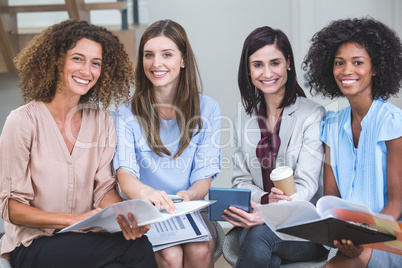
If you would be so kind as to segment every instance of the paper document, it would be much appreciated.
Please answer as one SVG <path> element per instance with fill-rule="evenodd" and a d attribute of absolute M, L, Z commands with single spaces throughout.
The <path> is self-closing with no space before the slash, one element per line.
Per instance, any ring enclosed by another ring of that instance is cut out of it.
<path fill-rule="evenodd" d="M 152 224 L 150 229 L 147 234 L 146 234 L 153 247 L 154 251 L 160 250 L 164 248 L 179 244 L 191 242 L 202 241 L 206 241 L 210 239 L 210 234 L 201 215 L 199 211 L 198 211 L 187 214 L 173 217 L 165 221 L 160 222 Z"/>
<path fill-rule="evenodd" d="M 370 209 L 365 206 L 349 202 L 333 196 L 323 196 L 318 201 L 316 206 L 306 201 L 293 201 L 262 205 L 257 206 L 255 209 L 263 219 L 266 224 L 281 238 L 285 240 L 308 240 L 332 247 L 334 240 L 346 239 L 350 240 L 356 245 L 387 251 L 402 255 L 402 223 L 396 221 L 391 217 L 387 215 L 373 213 Z"/>
<path fill-rule="evenodd" d="M 201 200 L 175 203 L 177 214 L 170 214 L 165 210 L 158 211 L 156 207 L 150 203 L 139 199 L 134 199 L 132 200 L 128 200 L 113 204 L 105 208 L 97 213 L 58 232 L 59 233 L 69 232 L 86 228 L 97 227 L 101 228 L 111 233 L 121 231 L 121 230 L 116 220 L 116 216 L 120 214 L 127 218 L 127 214 L 132 213 L 139 226 L 142 226 L 159 222 L 164 221 L 173 217 L 182 215 L 199 210 L 213 203 L 213 202 L 206 200 Z"/>

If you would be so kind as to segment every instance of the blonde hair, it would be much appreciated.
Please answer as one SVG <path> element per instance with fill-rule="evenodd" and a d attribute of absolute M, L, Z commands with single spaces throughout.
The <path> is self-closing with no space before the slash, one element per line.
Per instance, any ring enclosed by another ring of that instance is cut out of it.
<path fill-rule="evenodd" d="M 158 108 L 156 104 L 152 89 L 153 85 L 150 80 L 146 77 L 143 67 L 143 62 L 144 46 L 147 41 L 158 36 L 164 36 L 172 40 L 178 47 L 184 60 L 185 68 L 180 71 L 179 83 L 174 104 L 177 109 L 176 114 L 177 123 L 180 129 L 180 146 L 174 158 L 180 156 L 190 143 L 191 138 L 201 130 L 202 124 L 199 93 L 201 92 L 202 86 L 199 72 L 195 58 L 184 28 L 176 22 L 169 20 L 161 20 L 154 23 L 148 27 L 142 36 L 139 46 L 137 64 L 135 74 L 135 91 L 132 100 L 132 113 L 137 116 L 142 127 L 149 147 L 159 156 L 163 153 L 171 156 L 171 152 L 164 146 L 160 137 L 160 126 L 161 122 L 158 113 Z"/>

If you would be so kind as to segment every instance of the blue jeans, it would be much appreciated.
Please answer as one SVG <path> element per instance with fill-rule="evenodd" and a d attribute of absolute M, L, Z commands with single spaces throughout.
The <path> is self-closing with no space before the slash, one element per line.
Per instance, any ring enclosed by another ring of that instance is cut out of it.
<path fill-rule="evenodd" d="M 367 267 L 370 268 L 382 267 L 393 268 L 397 268 L 402 267 L 402 255 L 395 254 L 383 251 L 378 250 L 374 250 L 373 249 L 372 254 Z M 398 219 L 398 222 L 402 222 L 402 217 Z"/>
<path fill-rule="evenodd" d="M 282 259 L 293 262 L 302 261 L 310 261 L 319 259 L 324 257 L 328 252 L 322 245 L 311 242 L 299 241 L 288 241 L 280 239 L 266 224 L 248 229 L 243 229 L 240 234 L 240 248 L 238 260 L 236 264 L 236 268 L 247 267 L 259 268 L 260 267 L 279 267 L 281 263 Z"/>

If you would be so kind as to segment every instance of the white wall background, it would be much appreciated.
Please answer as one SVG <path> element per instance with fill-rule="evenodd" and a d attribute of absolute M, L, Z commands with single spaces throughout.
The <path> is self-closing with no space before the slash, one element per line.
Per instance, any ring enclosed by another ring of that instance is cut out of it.
<path fill-rule="evenodd" d="M 186 30 L 199 64 L 204 86 L 204 93 L 220 101 L 223 115 L 231 118 L 240 104 L 240 97 L 237 85 L 237 74 L 243 42 L 249 33 L 256 28 L 266 25 L 275 28 L 279 28 L 287 34 L 293 46 L 296 67 L 300 67 L 304 57 L 309 47 L 309 41 L 314 33 L 328 24 L 331 20 L 350 17 L 371 16 L 382 21 L 397 30 L 402 38 L 402 2 L 395 0 L 291 0 L 218 0 L 189 1 L 185 0 L 152 0 L 146 1 L 148 13 L 148 23 L 161 19 L 171 19 L 181 24 Z M 229 123 L 224 120 L 221 142 L 223 146 L 223 171 L 213 183 L 214 187 L 231 187 L 231 154 L 234 148 L 230 146 L 232 140 L 228 131 Z M 345 100 L 333 101 L 316 96 L 315 100 L 333 111 L 348 105 Z M 300 83 L 304 85 L 302 69 L 298 68 L 297 72 Z M 390 101 L 402 107 L 401 99 L 394 99 Z"/>
<path fill-rule="evenodd" d="M 371 16 L 382 21 L 396 30 L 402 38 L 402 1 L 396 0 L 249 0 L 204 0 L 200 1 L 190 0 L 139 0 L 140 23 L 149 24 L 160 19 L 171 19 L 181 24 L 186 30 L 196 55 L 204 85 L 204 93 L 218 100 L 221 104 L 222 114 L 231 119 L 240 103 L 240 97 L 237 86 L 237 71 L 242 47 L 244 40 L 251 31 L 258 27 L 266 25 L 283 30 L 288 35 L 293 47 L 298 75 L 301 85 L 304 85 L 303 73 L 300 67 L 304 56 L 309 46 L 309 41 L 313 34 L 328 24 L 331 20 L 352 17 Z M 19 77 L 15 74 L 0 74 L 0 130 L 9 112 L 20 104 L 17 85 Z M 230 187 L 232 142 L 228 129 L 230 122 L 224 119 L 222 136 L 223 152 L 223 170 L 213 183 L 213 187 Z M 19 27 L 45 27 L 68 18 L 66 12 L 23 14 L 18 16 Z M 120 23 L 121 15 L 116 11 L 97 11 L 91 13 L 92 23 L 107 25 Z M 327 109 L 336 110 L 348 104 L 345 100 L 333 101 L 319 97 L 313 97 L 316 101 L 324 105 Z M 31 0 L 8 0 L 11 5 L 33 4 Z M 64 0 L 36 0 L 34 4 L 62 3 Z M 402 108 L 402 99 L 392 97 L 391 102 Z M 108 2 L 113 0 L 86 0 L 86 2 Z M 129 11 L 129 21 L 132 21 L 132 12 Z M 130 9 L 132 1 L 128 0 Z"/>

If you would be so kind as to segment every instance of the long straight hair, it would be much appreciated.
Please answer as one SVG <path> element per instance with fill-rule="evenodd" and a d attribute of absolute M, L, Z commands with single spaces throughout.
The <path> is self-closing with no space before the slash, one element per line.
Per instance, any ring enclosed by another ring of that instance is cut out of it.
<path fill-rule="evenodd" d="M 173 104 L 176 109 L 176 118 L 180 131 L 180 146 L 174 158 L 180 156 L 190 143 L 192 137 L 202 130 L 202 121 L 200 109 L 200 100 L 199 93 L 201 93 L 202 87 L 201 79 L 195 58 L 186 33 L 183 27 L 179 24 L 171 20 L 158 20 L 147 28 L 141 38 L 139 46 L 137 64 L 135 72 L 135 91 L 131 101 L 133 114 L 136 115 L 144 131 L 148 145 L 158 156 L 162 156 L 161 152 L 170 156 L 171 152 L 164 146 L 160 137 L 160 128 L 161 122 L 158 111 L 158 106 L 155 101 L 153 85 L 145 74 L 143 66 L 144 46 L 147 41 L 155 37 L 164 36 L 172 40 L 177 46 L 180 51 L 185 63 L 185 67 L 180 70 L 179 84 L 176 93 L 175 99 Z"/>
<path fill-rule="evenodd" d="M 297 80 L 294 62 L 294 58 L 291 45 L 286 35 L 281 30 L 272 28 L 267 26 L 263 26 L 254 30 L 254 31 L 249 34 L 244 43 L 239 66 L 238 77 L 238 84 L 240 91 L 243 105 L 247 114 L 257 113 L 257 107 L 260 102 L 264 101 L 264 95 L 262 91 L 255 88 L 251 80 L 249 64 L 249 57 L 258 50 L 267 45 L 275 45 L 283 54 L 286 60 L 290 60 L 290 68 L 285 86 L 285 94 L 278 108 L 283 108 L 295 102 L 298 95 L 299 96 L 307 97 L 297 81 Z"/>

